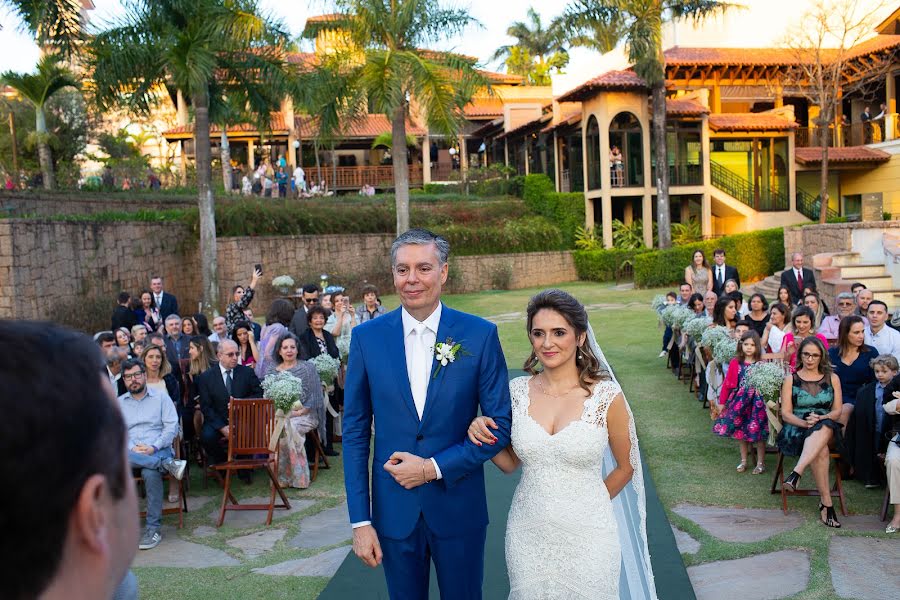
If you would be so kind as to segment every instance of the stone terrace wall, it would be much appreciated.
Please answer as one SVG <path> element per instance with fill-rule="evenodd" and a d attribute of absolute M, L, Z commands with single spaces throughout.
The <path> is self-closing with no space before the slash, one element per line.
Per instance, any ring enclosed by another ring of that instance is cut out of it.
<path fill-rule="evenodd" d="M 852 234 L 854 230 L 863 229 L 893 229 L 900 228 L 900 221 L 874 221 L 786 227 L 784 231 L 785 265 L 791 264 L 791 256 L 794 252 L 801 251 L 808 257 L 827 252 L 847 252 L 852 250 Z"/>
<path fill-rule="evenodd" d="M 71 311 L 90 310 L 93 302 L 106 302 L 111 314 L 117 292 L 125 290 L 135 293 L 148 286 L 151 273 L 164 276 L 167 290 L 177 295 L 180 301 L 196 304 L 200 288 L 197 261 L 196 244 L 186 226 L 170 223 L 99 223 L 17 219 L 0 221 L 0 318 L 53 319 Z"/>
<path fill-rule="evenodd" d="M 519 289 L 531 287 L 548 286 L 578 280 L 571 251 L 523 253 L 483 256 L 468 256 L 451 258 L 452 271 L 450 288 L 453 293 L 464 293 L 490 289 Z"/>
<path fill-rule="evenodd" d="M 0 192 L 0 211 L 4 216 L 36 218 L 60 215 L 73 215 L 94 214 L 107 211 L 128 212 L 142 210 L 158 210 L 196 207 L 196 202 L 189 199 L 154 195 L 146 192 L 138 195 L 131 196 L 123 192 L 113 196 L 109 194 L 99 194 L 95 197 L 87 194 L 58 192 L 50 193 L 41 191 L 39 195 L 22 192 Z"/>
<path fill-rule="evenodd" d="M 151 273 L 164 276 L 166 290 L 178 296 L 181 313 L 196 312 L 201 291 L 197 242 L 186 226 L 177 223 L 119 222 L 70 222 L 35 219 L 0 219 L 0 318 L 53 319 L 87 328 L 106 324 L 115 304 L 115 295 L 123 289 L 134 294 L 148 287 Z M 298 286 L 307 281 L 318 282 L 321 273 L 329 274 L 329 282 L 347 286 L 356 303 L 360 301 L 359 289 L 365 282 L 374 283 L 385 294 L 392 292 L 389 257 L 393 234 L 341 235 L 220 238 L 218 242 L 220 310 L 224 311 L 234 285 L 248 283 L 254 265 L 261 262 L 266 275 L 252 306 L 256 315 L 261 317 L 278 293 L 269 283 L 274 276 L 290 274 Z M 450 291 L 457 292 L 547 286 L 578 279 L 570 252 L 543 252 L 484 256 L 451 257 Z M 90 325 L 79 319 L 81 313 L 93 315 Z"/>

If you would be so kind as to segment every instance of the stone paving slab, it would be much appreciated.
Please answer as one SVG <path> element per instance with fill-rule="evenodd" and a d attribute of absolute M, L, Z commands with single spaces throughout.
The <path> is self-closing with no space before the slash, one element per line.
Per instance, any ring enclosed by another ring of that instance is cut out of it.
<path fill-rule="evenodd" d="M 343 546 L 308 558 L 291 560 L 262 568 L 256 568 L 251 571 L 255 573 L 267 575 L 286 576 L 308 576 L 333 577 L 352 548 L 349 546 Z"/>
<path fill-rule="evenodd" d="M 734 560 L 713 562 L 691 567 L 687 569 L 697 600 L 721 600 L 725 598 L 739 598 L 743 600 L 771 600 L 787 597 L 802 591 L 807 587 L 810 568 L 810 558 L 806 552 L 794 550 L 786 550 Z"/>
<path fill-rule="evenodd" d="M 347 504 L 345 502 L 338 506 L 305 518 L 300 523 L 300 532 L 287 543 L 290 547 L 310 549 L 338 544 L 352 538 L 352 531 L 349 521 Z"/>
<path fill-rule="evenodd" d="M 674 512 L 695 522 L 712 535 L 722 540 L 730 542 L 748 543 L 761 541 L 776 535 L 797 528 L 805 521 L 801 515 L 791 512 L 787 515 L 776 509 L 750 509 L 730 507 L 707 507 L 688 504 L 680 504 L 673 508 Z"/>
<path fill-rule="evenodd" d="M 218 529 L 212 526 L 203 525 L 196 527 L 192 532 L 193 537 L 203 538 L 212 537 L 218 534 Z"/>
<path fill-rule="evenodd" d="M 133 562 L 133 567 L 159 567 L 198 568 L 232 566 L 241 565 L 240 561 L 219 550 L 200 544 L 186 541 L 178 537 L 177 530 L 170 526 L 163 526 L 162 530 L 163 540 L 157 547 L 150 550 L 138 551 Z"/>
<path fill-rule="evenodd" d="M 672 525 L 672 530 L 680 553 L 685 554 L 695 554 L 700 550 L 701 544 L 689 534 Z"/>
<path fill-rule="evenodd" d="M 268 514 L 266 510 L 247 510 L 245 511 L 227 511 L 223 525 L 240 528 L 264 525 Z M 316 500 L 308 499 L 289 499 L 291 508 L 287 510 L 275 508 L 273 512 L 273 522 L 298 513 L 315 504 Z M 237 498 L 241 504 L 263 504 L 268 502 L 269 497 Z M 216 507 L 209 513 L 208 520 L 214 524 L 218 521 L 220 507 Z M 276 503 L 280 502 L 280 498 L 276 497 Z"/>
<path fill-rule="evenodd" d="M 833 536 L 829 548 L 829 565 L 834 588 L 839 597 L 861 600 L 895 600 L 900 594 L 900 571 L 897 567 L 900 562 L 900 539 L 895 537 L 890 539 L 861 537 Z"/>
<path fill-rule="evenodd" d="M 281 540 L 287 532 L 282 529 L 268 529 L 232 539 L 225 542 L 230 546 L 240 549 L 249 558 L 255 558 L 271 550 L 277 542 Z"/>
<path fill-rule="evenodd" d="M 841 515 L 838 509 L 836 509 L 838 519 L 842 525 L 841 529 L 846 530 L 862 532 L 875 532 L 882 533 L 889 522 L 882 522 L 878 515 L 851 515 L 845 516 Z"/>

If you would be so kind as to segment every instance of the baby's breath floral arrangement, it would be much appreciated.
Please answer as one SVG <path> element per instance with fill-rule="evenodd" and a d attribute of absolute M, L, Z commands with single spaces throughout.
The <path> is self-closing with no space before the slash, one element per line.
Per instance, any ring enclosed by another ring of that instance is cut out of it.
<path fill-rule="evenodd" d="M 713 358 L 719 365 L 727 365 L 736 356 L 737 350 L 737 340 L 730 337 L 717 340 L 711 350 Z"/>
<path fill-rule="evenodd" d="M 302 383 L 300 379 L 290 373 L 286 372 L 274 372 L 264 378 L 262 385 L 265 397 L 272 400 L 276 409 L 287 415 L 293 409 L 303 408 L 300 400 L 302 392 Z"/>
<path fill-rule="evenodd" d="M 777 400 L 780 394 L 786 373 L 783 366 L 780 362 L 764 361 L 759 361 L 748 367 L 745 377 L 746 384 L 760 393 L 766 401 Z"/>
<path fill-rule="evenodd" d="M 665 308 L 667 304 L 667 300 L 665 295 L 659 294 L 652 299 L 651 303 L 651 307 L 653 310 L 658 312 Z"/>
<path fill-rule="evenodd" d="M 682 327 L 682 331 L 687 335 L 693 339 L 695 343 L 699 343 L 701 337 L 706 330 L 708 330 L 712 320 L 708 317 L 703 316 L 697 317 L 695 317 L 685 322 Z"/>
<path fill-rule="evenodd" d="M 309 361 L 314 365 L 321 380 L 327 386 L 334 385 L 334 381 L 337 376 L 340 365 L 340 361 L 323 352 Z"/>
<path fill-rule="evenodd" d="M 346 364 L 349 356 L 350 342 L 351 338 L 348 336 L 339 336 L 336 340 L 336 344 L 340 354 L 340 358 L 342 363 Z"/>
<path fill-rule="evenodd" d="M 722 326 L 717 326 L 709 328 L 701 334 L 700 345 L 711 350 L 712 350 L 717 342 L 723 339 L 730 339 L 731 336 L 727 328 Z"/>
<path fill-rule="evenodd" d="M 675 304 L 677 305 L 670 305 L 664 308 L 661 314 L 661 317 L 663 321 L 667 326 L 675 328 L 680 328 L 681 324 L 695 314 L 690 309 L 685 306 Z"/>

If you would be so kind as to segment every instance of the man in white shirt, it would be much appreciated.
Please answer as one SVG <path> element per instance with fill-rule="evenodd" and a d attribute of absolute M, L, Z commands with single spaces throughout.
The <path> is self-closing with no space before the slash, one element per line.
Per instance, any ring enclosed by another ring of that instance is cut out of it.
<path fill-rule="evenodd" d="M 226 321 L 225 317 L 220 315 L 214 318 L 212 323 L 213 333 L 208 338 L 211 343 L 218 343 L 228 338 L 227 332 Z"/>
<path fill-rule="evenodd" d="M 305 172 L 299 164 L 298 164 L 293 173 L 293 177 L 298 196 L 298 197 L 306 192 Z"/>
<path fill-rule="evenodd" d="M 877 349 L 879 354 L 890 354 L 900 359 L 900 332 L 886 325 L 888 314 L 887 304 L 879 300 L 873 300 L 869 305 L 867 314 L 869 323 L 865 330 L 865 343 Z"/>
<path fill-rule="evenodd" d="M 792 254 L 792 268 L 782 271 L 780 284 L 788 289 L 793 303 L 798 303 L 802 300 L 805 289 L 816 290 L 816 283 L 813 271 L 804 267 L 804 255 L 800 252 L 796 252 Z"/>

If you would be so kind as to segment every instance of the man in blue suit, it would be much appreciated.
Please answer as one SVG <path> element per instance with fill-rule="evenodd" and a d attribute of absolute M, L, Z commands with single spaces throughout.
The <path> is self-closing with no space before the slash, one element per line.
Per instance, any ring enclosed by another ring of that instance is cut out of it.
<path fill-rule="evenodd" d="M 390 250 L 394 282 L 402 307 L 354 328 L 346 379 L 343 436 L 345 480 L 355 553 L 371 568 L 382 562 L 391 599 L 427 600 L 431 559 L 434 563 L 442 597 L 462 600 L 482 598 L 484 546 L 488 521 L 483 463 L 509 444 L 511 414 L 507 372 L 496 326 L 480 318 L 447 308 L 440 301 L 441 290 L 447 279 L 449 244 L 443 237 L 416 228 L 398 236 Z M 498 426 L 495 444 L 478 446 L 468 441 L 466 432 L 480 405 L 482 414 L 494 416 Z M 435 348 L 460 346 L 451 359 L 435 360 Z M 370 503 L 369 457 L 373 418 L 375 440 Z"/>

